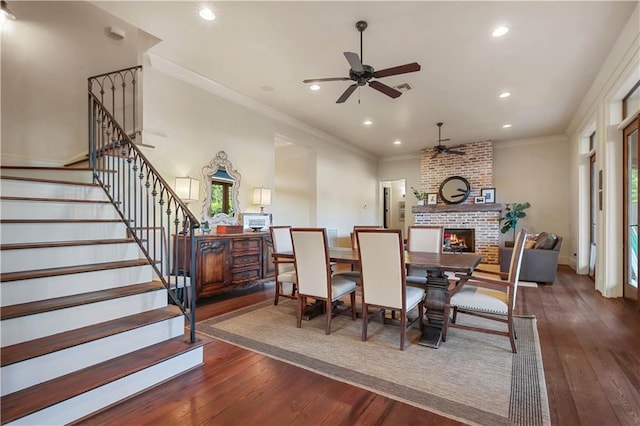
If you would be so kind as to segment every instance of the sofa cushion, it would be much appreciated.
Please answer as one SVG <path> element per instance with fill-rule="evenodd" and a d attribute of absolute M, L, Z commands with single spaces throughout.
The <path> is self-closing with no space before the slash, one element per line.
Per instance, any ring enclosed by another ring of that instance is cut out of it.
<path fill-rule="evenodd" d="M 556 234 L 543 232 L 538 235 L 536 243 L 534 246 L 535 249 L 552 250 L 557 242 L 558 238 Z"/>

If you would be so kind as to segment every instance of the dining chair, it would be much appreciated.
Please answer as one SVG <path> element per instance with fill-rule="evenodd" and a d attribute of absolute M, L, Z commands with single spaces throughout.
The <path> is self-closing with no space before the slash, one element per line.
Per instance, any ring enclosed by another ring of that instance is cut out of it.
<path fill-rule="evenodd" d="M 324 301 L 326 318 L 325 331 L 327 335 L 331 333 L 331 322 L 333 315 L 333 302 L 347 295 L 350 296 L 351 317 L 355 322 L 356 316 L 355 295 L 356 283 L 338 275 L 332 276 L 326 228 L 290 228 L 294 255 L 298 289 L 297 300 L 297 327 L 301 329 L 303 309 L 306 304 L 306 299 L 311 298 Z"/>
<path fill-rule="evenodd" d="M 447 329 L 451 327 L 500 335 L 509 336 L 512 352 L 517 353 L 515 342 L 517 337 L 514 329 L 513 312 L 515 308 L 518 284 L 527 230 L 522 228 L 516 239 L 513 250 L 513 254 L 506 280 L 502 280 L 499 272 L 495 273 L 496 278 L 487 277 L 486 272 L 481 276 L 457 274 L 459 280 L 455 286 L 448 291 L 445 304 L 445 320 L 443 326 L 443 342 L 447 336 Z M 499 330 L 483 327 L 479 325 L 467 325 L 457 323 L 457 313 L 463 313 L 501 322 L 507 323 L 507 331 Z M 452 308 L 454 314 L 449 319 Z"/>
<path fill-rule="evenodd" d="M 423 252 L 438 253 L 442 252 L 443 236 L 444 228 L 440 226 L 415 225 L 408 228 L 407 245 L 407 251 L 418 251 Z M 427 271 L 423 269 L 408 266 L 406 281 L 410 284 L 418 284 L 425 285 Z"/>
<path fill-rule="evenodd" d="M 280 296 L 291 299 L 296 299 L 297 276 L 295 270 L 294 261 L 291 259 L 286 259 L 274 257 L 274 265 L 276 273 L 275 286 L 274 305 L 278 305 Z M 275 253 L 291 251 L 293 250 L 290 230 L 292 226 L 270 226 L 270 231 L 273 247 Z M 283 283 L 291 283 L 291 293 L 289 294 L 284 291 Z"/>
<path fill-rule="evenodd" d="M 360 285 L 361 272 L 355 268 L 358 268 L 351 264 L 351 271 L 341 271 L 336 273 L 345 278 L 353 281 Z M 353 250 L 357 250 L 358 246 L 355 234 L 358 229 L 383 229 L 383 227 L 379 225 L 355 225 L 350 235 L 352 248 Z"/>
<path fill-rule="evenodd" d="M 378 307 L 378 311 L 370 319 L 380 314 L 384 323 L 385 309 L 400 313 L 400 349 L 404 351 L 407 331 L 418 321 L 422 331 L 423 323 L 425 290 L 422 288 L 407 286 L 406 280 L 403 242 L 401 230 L 373 229 L 361 229 L 356 231 L 356 237 L 358 241 L 362 278 L 362 340 L 366 342 L 369 320 L 369 307 Z M 408 322 L 408 313 L 418 306 L 418 317 Z"/>

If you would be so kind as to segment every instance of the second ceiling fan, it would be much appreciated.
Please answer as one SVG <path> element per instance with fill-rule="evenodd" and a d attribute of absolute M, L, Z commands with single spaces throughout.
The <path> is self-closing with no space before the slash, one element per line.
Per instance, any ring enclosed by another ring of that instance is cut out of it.
<path fill-rule="evenodd" d="M 362 55 L 363 32 L 367 27 L 367 21 L 358 21 L 355 26 L 360 33 L 360 57 L 357 53 L 351 52 L 343 52 L 351 68 L 349 71 L 349 77 L 320 78 L 303 80 L 304 83 L 313 83 L 333 81 L 346 81 L 350 80 L 354 81 L 337 100 L 336 103 L 344 103 L 355 90 L 360 86 L 368 85 L 373 88 L 390 97 L 395 98 L 399 97 L 402 93 L 394 88 L 375 80 L 371 81 L 372 78 L 381 78 L 401 74 L 420 71 L 421 67 L 417 62 L 407 64 L 375 71 L 373 67 L 362 63 L 363 53 Z"/>
<path fill-rule="evenodd" d="M 437 157 L 439 154 L 444 153 L 459 155 L 465 155 L 465 152 L 457 150 L 465 146 L 462 144 L 451 146 L 446 146 L 441 143 L 451 140 L 448 138 L 444 138 L 446 139 L 441 138 L 441 129 L 443 125 L 442 121 L 435 124 L 438 126 L 438 145 L 433 147 L 434 151 L 435 151 L 431 158 L 433 159 Z"/>

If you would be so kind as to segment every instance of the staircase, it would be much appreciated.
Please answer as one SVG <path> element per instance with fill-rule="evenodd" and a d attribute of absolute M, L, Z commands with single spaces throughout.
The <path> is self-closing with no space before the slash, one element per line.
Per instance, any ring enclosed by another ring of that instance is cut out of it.
<path fill-rule="evenodd" d="M 0 318 L 1 338 L 0 361 L 2 424 L 65 424 L 81 419 L 203 364 L 203 341 L 192 342 L 185 330 L 185 316 L 178 306 L 168 304 L 168 291 L 135 239 L 129 236 L 128 228 L 104 189 L 96 183 L 90 169 L 2 167 L 0 172 Z"/>

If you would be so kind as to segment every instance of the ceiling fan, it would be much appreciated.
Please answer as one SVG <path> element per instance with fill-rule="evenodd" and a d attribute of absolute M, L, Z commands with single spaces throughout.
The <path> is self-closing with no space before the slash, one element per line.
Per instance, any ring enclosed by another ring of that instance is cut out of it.
<path fill-rule="evenodd" d="M 440 122 L 436 123 L 438 127 L 438 145 L 434 147 L 434 153 L 431 158 L 436 158 L 439 154 L 444 153 L 454 154 L 459 155 L 465 155 L 466 152 L 455 150 L 464 146 L 463 144 L 447 147 L 441 143 L 451 140 L 449 138 L 441 139 L 441 128 L 444 123 Z"/>
<path fill-rule="evenodd" d="M 381 78 L 401 74 L 419 71 L 421 68 L 419 64 L 415 62 L 407 64 L 376 71 L 372 66 L 363 64 L 362 45 L 363 36 L 362 34 L 368 25 L 366 21 L 358 21 L 355 26 L 360 33 L 360 57 L 357 53 L 351 52 L 343 52 L 351 68 L 349 71 L 349 77 L 322 78 L 302 80 L 305 83 L 313 83 L 333 81 L 346 81 L 351 80 L 356 83 L 350 85 L 335 103 L 344 103 L 355 90 L 358 86 L 363 86 L 367 84 L 371 87 L 392 98 L 397 98 L 403 93 L 376 80 L 370 81 L 373 78 Z"/>

